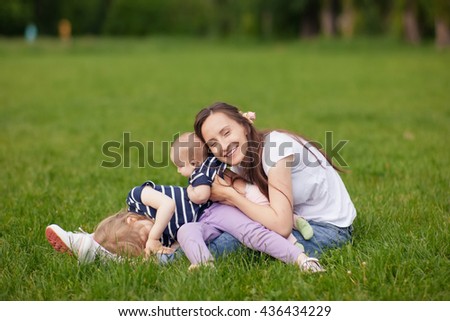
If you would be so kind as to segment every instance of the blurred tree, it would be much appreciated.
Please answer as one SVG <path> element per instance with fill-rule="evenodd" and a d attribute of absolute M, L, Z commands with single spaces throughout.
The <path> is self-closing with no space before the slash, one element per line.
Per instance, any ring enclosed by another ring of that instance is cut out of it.
<path fill-rule="evenodd" d="M 194 36 L 215 35 L 222 37 L 234 36 L 257 37 L 264 39 L 279 39 L 299 37 L 310 38 L 322 34 L 327 37 L 334 37 L 338 35 L 348 38 L 358 35 L 388 35 L 414 43 L 434 37 L 438 47 L 447 46 L 450 41 L 450 0 L 274 0 L 63 0 L 0 0 L 0 35 L 22 35 L 27 24 L 32 23 L 36 24 L 40 34 L 57 35 L 59 21 L 66 18 L 70 21 L 74 35 L 92 34 L 97 35 L 174 35 L 178 34 Z"/>
<path fill-rule="evenodd" d="M 297 0 L 262 0 L 260 4 L 261 34 L 264 38 L 263 30 L 270 30 L 274 38 L 286 38 L 299 37 L 300 31 L 299 27 L 302 23 L 298 22 L 302 19 L 301 14 L 303 9 L 302 4 Z M 270 29 L 266 28 L 270 25 Z M 306 0 L 299 0 L 301 1 L 308 1 Z"/>
<path fill-rule="evenodd" d="M 319 1 L 303 0 L 290 0 L 290 9 L 294 14 L 298 15 L 299 27 L 299 36 L 303 38 L 309 38 L 317 36 L 319 34 L 320 26 L 320 19 L 319 17 L 320 5 Z"/>
<path fill-rule="evenodd" d="M 224 37 L 229 35 L 231 31 L 232 25 L 232 15 L 230 10 L 229 1 L 227 0 L 213 0 L 214 14 L 213 21 L 211 25 L 212 29 L 212 33 L 220 37 Z"/>
<path fill-rule="evenodd" d="M 113 0 L 110 4 L 103 28 L 103 30 L 106 34 L 117 35 L 136 35 L 177 34 L 202 35 L 208 32 L 211 21 L 215 16 L 213 11 L 212 2 L 207 0 L 154 0 L 150 1 L 146 0 Z"/>
<path fill-rule="evenodd" d="M 33 13 L 32 0 L 0 0 L 0 34 L 5 35 L 16 35 L 23 34 L 26 27 L 30 22 L 35 22 L 33 18 Z"/>
<path fill-rule="evenodd" d="M 400 40 L 404 38 L 404 12 L 405 4 L 406 0 L 397 0 L 392 3 L 389 11 L 388 18 L 387 35 L 392 37 L 395 39 Z"/>
<path fill-rule="evenodd" d="M 337 25 L 339 9 L 339 5 L 340 5 L 338 0 L 321 0 L 320 20 L 321 30 L 322 34 L 326 37 L 332 37 L 336 36 L 337 32 Z"/>
<path fill-rule="evenodd" d="M 434 18 L 435 26 L 435 42 L 437 47 L 441 48 L 450 46 L 450 0 L 433 0 L 432 5 L 432 9 Z"/>
<path fill-rule="evenodd" d="M 63 2 L 56 0 L 34 0 L 34 15 L 36 23 L 40 32 L 44 34 L 57 36 L 58 31 L 57 27 L 60 19 L 61 5 Z"/>
<path fill-rule="evenodd" d="M 338 28 L 340 32 L 341 35 L 345 38 L 351 38 L 354 36 L 355 30 L 355 10 L 354 1 L 352 0 L 342 0 L 342 12 L 338 20 Z"/>
<path fill-rule="evenodd" d="M 61 2 L 59 16 L 60 19 L 66 19 L 70 21 L 72 25 L 72 31 L 74 35 L 89 34 L 93 34 L 97 35 L 101 33 L 102 25 L 103 25 L 110 5 L 113 0 L 66 0 Z"/>
<path fill-rule="evenodd" d="M 417 44 L 425 38 L 430 38 L 434 36 L 434 24 L 435 18 L 434 5 L 428 0 L 397 0 L 391 4 L 390 8 L 388 34 L 393 36 L 398 39 L 401 39 L 413 44 Z"/>
<path fill-rule="evenodd" d="M 153 33 L 162 29 L 161 22 L 163 12 L 162 5 L 158 5 L 160 1 L 153 1 L 137 0 L 133 1 L 123 0 L 113 0 L 110 5 L 109 9 L 106 16 L 102 31 L 107 34 L 114 35 L 143 35 Z"/>
<path fill-rule="evenodd" d="M 277 2 L 279 1 L 273 0 L 260 0 L 258 10 L 260 18 L 260 33 L 261 37 L 265 39 L 271 39 L 274 35 L 274 17 L 276 10 Z"/>
<path fill-rule="evenodd" d="M 417 0 L 406 0 L 404 6 L 403 16 L 403 20 L 405 36 L 406 41 L 413 44 L 417 44 L 421 41 L 421 37 L 419 29 L 418 18 L 418 5 Z"/>
<path fill-rule="evenodd" d="M 236 3 L 239 11 L 238 14 L 239 18 L 237 32 L 241 35 L 254 37 L 260 35 L 259 22 L 258 24 L 260 18 L 259 13 L 258 7 L 259 7 L 260 0 L 249 0 L 245 1 L 233 0 L 234 3 Z"/>
<path fill-rule="evenodd" d="M 389 18 L 389 12 L 391 4 L 391 0 L 379 0 L 375 1 L 369 0 L 354 0 L 355 10 L 356 8 L 355 24 L 356 32 L 363 35 L 380 35 L 386 32 L 387 28 L 387 22 Z"/>
<path fill-rule="evenodd" d="M 177 0 L 166 0 L 167 4 L 166 13 L 169 19 L 167 21 L 170 27 L 168 29 L 170 34 L 182 34 L 198 36 L 202 36 L 208 34 L 210 31 L 210 26 L 212 19 L 212 13 L 213 11 L 212 2 L 208 0 L 185 0 L 181 1 Z"/>

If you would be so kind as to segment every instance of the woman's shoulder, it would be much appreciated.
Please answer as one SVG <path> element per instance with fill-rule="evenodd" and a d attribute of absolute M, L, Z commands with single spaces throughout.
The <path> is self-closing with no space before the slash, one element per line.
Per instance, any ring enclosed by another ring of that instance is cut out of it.
<path fill-rule="evenodd" d="M 288 142 L 298 142 L 299 137 L 297 138 L 292 134 L 286 132 L 275 130 L 273 130 L 268 133 L 265 138 L 265 144 L 278 144 Z"/>

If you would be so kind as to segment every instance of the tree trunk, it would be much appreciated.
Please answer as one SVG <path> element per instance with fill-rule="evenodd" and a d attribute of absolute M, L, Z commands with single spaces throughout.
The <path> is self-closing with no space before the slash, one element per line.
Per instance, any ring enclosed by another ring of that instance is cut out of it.
<path fill-rule="evenodd" d="M 319 16 L 320 12 L 320 8 L 317 2 L 313 1 L 308 3 L 308 4 L 303 11 L 301 16 L 299 25 L 300 29 L 300 34 L 299 34 L 301 38 L 312 38 L 318 35 L 320 31 L 320 20 Z"/>
<path fill-rule="evenodd" d="M 418 44 L 421 40 L 418 22 L 417 19 L 417 5 L 416 0 L 407 0 L 403 17 L 405 37 L 407 42 L 414 44 Z"/>
<path fill-rule="evenodd" d="M 450 46 L 450 33 L 449 26 L 445 20 L 441 18 L 437 17 L 436 16 L 435 25 L 435 42 L 437 47 L 439 48 L 443 48 L 449 46 Z"/>
<path fill-rule="evenodd" d="M 348 39 L 352 38 L 354 34 L 355 18 L 355 11 L 352 0 L 344 0 L 343 3 L 343 8 L 342 13 L 339 18 L 339 22 L 338 23 L 340 31 L 343 37 Z"/>
<path fill-rule="evenodd" d="M 322 34 L 326 37 L 331 37 L 335 36 L 336 32 L 336 17 L 333 9 L 333 2 L 336 0 L 323 0 L 322 3 L 320 15 L 320 22 Z"/>

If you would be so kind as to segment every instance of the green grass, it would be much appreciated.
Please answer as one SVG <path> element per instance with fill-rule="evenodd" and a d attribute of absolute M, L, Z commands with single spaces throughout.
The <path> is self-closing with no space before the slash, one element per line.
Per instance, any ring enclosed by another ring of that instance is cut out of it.
<path fill-rule="evenodd" d="M 346 42 L 258 43 L 222 43 L 184 39 L 86 39 L 67 45 L 48 39 L 29 46 L 18 40 L 0 40 L 0 196 L 0 300 L 450 300 L 449 239 L 449 210 L 450 154 L 446 145 L 450 132 L 450 52 L 437 52 L 432 46 L 410 47 L 379 40 Z M 190 130 L 197 110 L 216 101 L 225 101 L 256 112 L 258 128 L 283 128 L 296 131 L 323 143 L 326 131 L 333 131 L 333 141 L 350 140 L 341 153 L 351 170 L 343 178 L 358 210 L 353 244 L 325 253 L 322 261 L 328 272 L 320 275 L 303 275 L 294 267 L 246 249 L 219 259 L 215 269 L 189 273 L 186 258 L 164 268 L 152 263 L 130 262 L 78 266 L 75 258 L 54 252 L 43 235 L 47 224 L 56 223 L 69 230 L 76 230 L 79 225 L 90 232 L 103 217 L 124 207 L 125 196 L 130 188 L 148 179 L 167 184 L 184 184 L 173 167 L 157 168 L 137 166 L 137 152 L 132 153 L 131 168 L 102 168 L 102 144 L 112 140 L 122 141 L 123 132 L 130 132 L 132 141 L 156 141 L 154 160 L 161 160 L 160 141 L 170 141 L 176 132 Z"/>

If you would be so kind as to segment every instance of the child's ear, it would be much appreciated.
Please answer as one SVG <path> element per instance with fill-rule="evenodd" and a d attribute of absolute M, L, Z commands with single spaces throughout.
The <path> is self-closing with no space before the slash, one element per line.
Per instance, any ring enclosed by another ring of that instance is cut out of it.
<path fill-rule="evenodd" d="M 137 221 L 138 220 L 134 217 L 131 216 L 127 217 L 126 222 L 126 223 L 130 225 L 131 224 Z"/>

